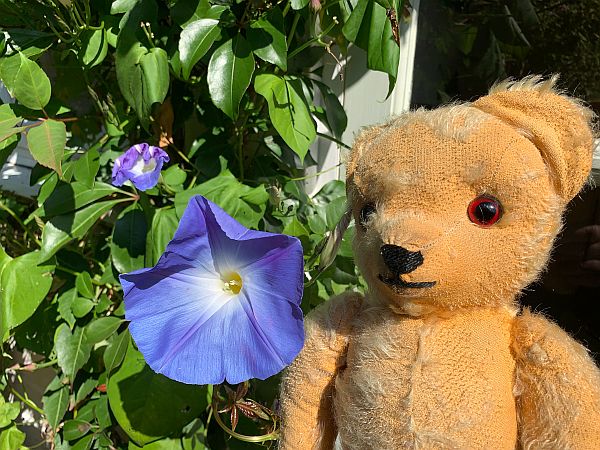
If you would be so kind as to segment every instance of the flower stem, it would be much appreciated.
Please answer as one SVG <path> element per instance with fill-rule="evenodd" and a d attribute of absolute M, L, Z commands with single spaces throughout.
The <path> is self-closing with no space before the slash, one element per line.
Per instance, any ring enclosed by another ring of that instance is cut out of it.
<path fill-rule="evenodd" d="M 317 132 L 317 136 L 318 136 L 331 141 L 346 149 L 350 150 L 352 147 L 332 136 L 327 135 L 323 133 Z"/>
<path fill-rule="evenodd" d="M 296 13 L 293 20 L 292 26 L 290 30 L 290 32 L 287 38 L 287 42 L 288 48 L 288 50 L 291 44 L 291 40 L 293 39 L 300 17 L 300 14 Z M 292 52 L 288 55 L 288 60 L 296 53 Z"/>
<path fill-rule="evenodd" d="M 324 30 L 315 37 L 304 43 L 289 53 L 288 58 L 289 59 L 293 58 L 296 55 L 314 43 L 317 42 L 321 43 L 321 39 L 329 33 L 338 23 L 334 21 L 326 30 Z M 326 44 L 321 44 L 322 46 L 326 46 Z M 289 41 L 288 44 L 289 47 Z"/>
<path fill-rule="evenodd" d="M 343 164 L 341 162 L 329 168 L 313 174 L 301 177 L 294 178 L 290 178 L 289 181 L 301 181 L 313 178 L 336 169 L 337 168 Z"/>
<path fill-rule="evenodd" d="M 33 402 L 29 399 L 28 399 L 23 396 L 11 386 L 10 389 L 13 394 L 14 395 L 22 402 L 37 412 L 45 416 L 45 414 L 43 410 Z"/>

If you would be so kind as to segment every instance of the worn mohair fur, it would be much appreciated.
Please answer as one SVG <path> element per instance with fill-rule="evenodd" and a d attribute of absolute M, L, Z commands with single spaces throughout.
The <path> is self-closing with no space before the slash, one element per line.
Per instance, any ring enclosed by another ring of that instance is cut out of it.
<path fill-rule="evenodd" d="M 338 434 L 343 449 L 600 449 L 600 372 L 582 346 L 540 314 L 520 309 L 516 300 L 520 291 L 534 280 L 546 265 L 565 205 L 584 186 L 591 167 L 593 140 L 590 110 L 555 89 L 555 78 L 545 81 L 531 76 L 521 81 L 501 83 L 475 102 L 407 113 L 385 124 L 368 128 L 358 137 L 348 162 L 347 189 L 357 231 L 354 245 L 356 261 L 370 288 L 365 296 L 348 292 L 321 305 L 306 318 L 306 346 L 284 374 L 281 390 L 282 428 L 280 450 L 331 449 Z M 402 279 L 408 282 L 435 281 L 433 288 L 392 288 L 378 279 L 387 272 L 380 249 L 386 243 L 423 253 L 424 263 Z M 487 229 L 471 222 L 466 211 L 470 201 L 485 193 L 500 200 L 504 213 L 497 223 Z M 364 226 L 359 226 L 361 208 L 371 201 L 377 208 Z"/>

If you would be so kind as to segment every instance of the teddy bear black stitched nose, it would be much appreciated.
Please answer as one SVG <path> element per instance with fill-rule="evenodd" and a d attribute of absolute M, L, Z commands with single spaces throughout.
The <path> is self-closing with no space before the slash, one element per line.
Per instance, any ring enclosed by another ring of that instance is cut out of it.
<path fill-rule="evenodd" d="M 413 271 L 423 263 L 424 259 L 422 254 L 420 251 L 412 252 L 400 246 L 386 244 L 381 247 L 380 251 L 384 261 L 389 270 L 394 274 L 406 274 Z"/>

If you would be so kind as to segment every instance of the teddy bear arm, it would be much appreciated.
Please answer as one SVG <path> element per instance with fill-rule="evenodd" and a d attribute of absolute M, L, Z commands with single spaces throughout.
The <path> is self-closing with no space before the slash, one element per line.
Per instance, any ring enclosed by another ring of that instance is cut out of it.
<path fill-rule="evenodd" d="M 569 336 L 566 332 L 540 315 L 534 314 L 527 310 L 516 318 L 512 344 L 516 362 L 515 392 L 521 449 L 600 449 L 600 435 L 596 432 L 600 419 L 600 371 L 590 357 L 586 349 Z"/>
<path fill-rule="evenodd" d="M 303 349 L 283 375 L 280 395 L 282 426 L 279 448 L 283 450 L 327 450 L 333 448 L 337 432 L 333 415 L 333 393 L 335 378 L 340 368 L 344 366 L 348 340 L 351 330 L 351 323 L 362 302 L 361 294 L 347 292 L 333 298 L 313 310 L 307 317 L 305 323 L 306 337 Z"/>

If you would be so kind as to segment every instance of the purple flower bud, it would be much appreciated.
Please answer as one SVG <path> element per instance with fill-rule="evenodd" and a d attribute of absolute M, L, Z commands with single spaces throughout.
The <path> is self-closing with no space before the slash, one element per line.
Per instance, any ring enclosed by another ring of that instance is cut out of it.
<path fill-rule="evenodd" d="M 116 186 L 122 186 L 126 181 L 130 180 L 137 189 L 144 191 L 153 187 L 157 184 L 160 174 L 164 162 L 169 162 L 169 155 L 159 147 L 151 146 L 145 142 L 131 147 L 122 155 L 115 160 L 112 173 L 112 184 Z"/>

